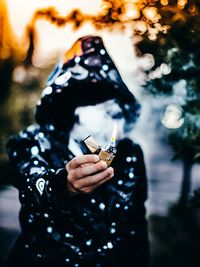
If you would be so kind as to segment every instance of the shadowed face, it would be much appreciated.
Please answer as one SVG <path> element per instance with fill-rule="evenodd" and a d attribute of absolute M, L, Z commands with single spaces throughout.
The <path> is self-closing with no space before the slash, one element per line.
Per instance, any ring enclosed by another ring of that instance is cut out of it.
<path fill-rule="evenodd" d="M 76 108 L 75 113 L 77 117 L 77 121 L 74 126 L 71 132 L 71 137 L 77 140 L 82 140 L 89 135 L 95 138 L 98 143 L 102 145 L 106 145 L 110 141 L 114 124 L 114 122 L 117 122 L 117 138 L 118 140 L 123 137 L 124 131 L 125 120 L 122 109 L 119 107 L 118 103 L 114 100 L 109 100 L 102 103 L 96 105 L 92 105 L 84 107 L 80 107 Z"/>

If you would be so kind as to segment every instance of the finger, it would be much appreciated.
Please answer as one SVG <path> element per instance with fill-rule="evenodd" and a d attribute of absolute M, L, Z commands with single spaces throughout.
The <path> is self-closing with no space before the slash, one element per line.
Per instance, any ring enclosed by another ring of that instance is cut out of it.
<path fill-rule="evenodd" d="M 73 172 L 74 176 L 79 177 L 77 178 L 82 178 L 87 176 L 91 176 L 91 175 L 102 171 L 106 169 L 107 167 L 107 165 L 105 161 L 101 161 L 95 164 L 91 164 L 87 166 L 81 166 L 81 167 L 74 170 Z"/>
<path fill-rule="evenodd" d="M 89 166 L 94 164 L 96 163 L 86 163 L 79 165 L 82 167 Z"/>
<path fill-rule="evenodd" d="M 103 180 L 107 177 L 113 174 L 114 172 L 114 171 L 112 167 L 110 167 L 105 170 L 94 175 L 90 176 L 88 176 L 77 181 L 76 183 L 76 187 L 78 187 L 80 189 L 86 187 L 88 187 L 93 186 L 97 184 L 102 180 Z"/>
<path fill-rule="evenodd" d="M 79 192 L 79 190 L 75 189 L 71 183 L 69 182 L 68 181 L 67 186 L 68 192 L 71 194 L 75 194 Z"/>
<path fill-rule="evenodd" d="M 72 159 L 69 163 L 70 168 L 74 169 L 78 167 L 82 164 L 89 163 L 95 163 L 99 161 L 99 157 L 96 155 L 81 155 L 79 156 L 78 156 Z"/>
<path fill-rule="evenodd" d="M 94 192 L 95 189 L 99 187 L 99 186 L 103 184 L 109 180 L 114 176 L 114 173 L 113 173 L 109 175 L 98 183 L 94 185 L 87 187 L 82 188 L 81 191 L 86 193 L 90 193 Z"/>
<path fill-rule="evenodd" d="M 99 182 L 95 185 L 92 187 L 96 188 L 103 184 L 107 181 L 111 179 L 114 175 L 114 171 L 113 173 L 109 175 L 104 179 Z"/>

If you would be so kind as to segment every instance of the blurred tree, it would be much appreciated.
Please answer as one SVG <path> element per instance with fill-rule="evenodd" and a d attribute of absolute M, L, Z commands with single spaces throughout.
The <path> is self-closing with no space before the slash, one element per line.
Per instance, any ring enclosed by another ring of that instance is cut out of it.
<path fill-rule="evenodd" d="M 172 146 L 175 152 L 174 159 L 182 159 L 183 163 L 183 176 L 179 201 L 181 205 L 185 205 L 189 195 L 191 186 L 191 171 L 192 167 L 195 162 L 200 162 L 200 72 L 200 2 L 193 0 L 163 0 L 156 1 L 155 5 L 161 17 L 159 21 L 160 25 L 169 25 L 168 31 L 159 31 L 157 35 L 151 37 L 146 31 L 143 35 L 142 41 L 137 44 L 138 52 L 138 56 L 148 53 L 153 55 L 155 63 L 151 70 L 146 71 L 147 81 L 145 87 L 146 91 L 154 95 L 162 95 L 171 96 L 172 104 L 177 104 L 182 107 L 184 114 L 184 124 L 179 128 L 169 130 L 169 142 Z M 174 94 L 179 95 L 175 100 Z"/>
<path fill-rule="evenodd" d="M 33 109 L 37 101 L 42 85 L 47 76 L 48 69 L 41 73 L 38 69 L 33 67 L 32 62 L 32 57 L 34 49 L 34 31 L 31 27 L 27 27 L 27 44 L 26 49 L 21 48 L 21 44 L 17 41 L 11 27 L 9 20 L 6 4 L 5 0 L 0 0 L 0 184 L 10 184 L 11 170 L 5 150 L 5 145 L 9 135 L 17 132 L 33 122 L 34 118 L 33 113 Z"/>
<path fill-rule="evenodd" d="M 8 97 L 11 84 L 11 77 L 14 65 L 13 59 L 12 56 L 12 46 L 9 45 L 10 39 L 10 26 L 8 20 L 6 6 L 4 1 L 1 1 L 0 4 L 0 104 Z"/>

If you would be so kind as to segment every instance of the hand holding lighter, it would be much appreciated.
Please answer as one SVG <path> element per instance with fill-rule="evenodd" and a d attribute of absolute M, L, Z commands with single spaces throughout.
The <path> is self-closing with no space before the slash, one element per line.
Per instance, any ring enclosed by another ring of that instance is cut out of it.
<path fill-rule="evenodd" d="M 106 162 L 108 167 L 109 166 L 110 166 L 117 152 L 115 145 L 116 141 L 116 125 L 113 130 L 112 139 L 111 137 L 111 142 L 104 148 L 97 144 L 93 137 L 91 136 L 89 136 L 83 140 L 84 143 L 87 147 L 90 153 L 93 153 L 98 155 L 100 160 L 102 160 Z"/>

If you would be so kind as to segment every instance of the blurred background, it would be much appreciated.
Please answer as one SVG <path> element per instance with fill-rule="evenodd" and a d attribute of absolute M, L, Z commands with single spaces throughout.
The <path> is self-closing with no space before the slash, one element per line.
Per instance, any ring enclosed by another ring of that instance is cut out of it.
<path fill-rule="evenodd" d="M 117 66 L 124 81 L 142 105 L 141 115 L 130 137 L 140 144 L 144 152 L 148 179 L 148 200 L 146 204 L 151 252 L 151 267 L 180 266 L 199 266 L 200 226 L 200 91 L 200 2 L 193 0 L 78 0 L 70 1 L 62 0 L 58 1 L 54 0 L 20 0 L 16 1 L 8 0 L 0 0 L 0 266 L 4 266 L 8 254 L 20 231 L 18 220 L 18 213 L 20 208 L 17 190 L 11 186 L 11 178 L 13 174 L 5 149 L 8 136 L 16 133 L 34 122 L 34 109 L 50 73 L 58 61 L 79 37 L 89 34 L 101 36 L 110 55 Z"/>

